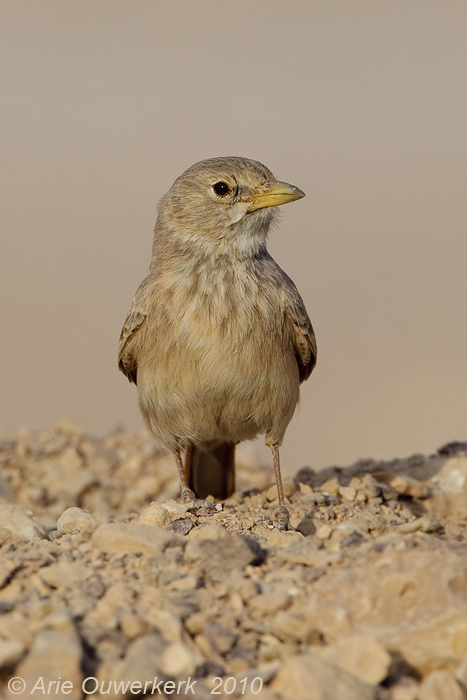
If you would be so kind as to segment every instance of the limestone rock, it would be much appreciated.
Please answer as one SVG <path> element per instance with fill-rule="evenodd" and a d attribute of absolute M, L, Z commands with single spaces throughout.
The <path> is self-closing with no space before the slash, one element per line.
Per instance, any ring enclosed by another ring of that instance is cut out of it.
<path fill-rule="evenodd" d="M 147 524 L 162 527 L 169 525 L 172 521 L 168 510 L 164 507 L 154 503 L 152 503 L 149 507 L 144 510 L 140 515 L 137 522 L 139 524 Z"/>
<path fill-rule="evenodd" d="M 212 648 L 217 652 L 221 654 L 225 654 L 230 651 L 235 643 L 237 636 L 230 630 L 216 622 L 215 622 L 205 624 L 204 633 Z"/>
<path fill-rule="evenodd" d="M 278 692 L 286 700 L 376 700 L 376 694 L 374 688 L 362 682 L 342 669 L 317 658 L 310 653 L 290 660 L 282 667 L 270 686 L 272 690 Z"/>
<path fill-rule="evenodd" d="M 317 649 L 314 653 L 329 663 L 340 667 L 365 683 L 376 685 L 385 679 L 388 674 L 391 662 L 391 657 L 376 637 L 355 634 L 341 637 L 335 643 Z"/>
<path fill-rule="evenodd" d="M 186 513 L 190 507 L 190 503 L 181 503 L 174 500 L 170 499 L 161 504 L 161 507 L 164 507 L 169 513 L 172 518 L 176 517 L 180 517 Z"/>
<path fill-rule="evenodd" d="M 186 550 L 186 557 L 191 561 L 198 561 L 200 565 L 204 570 L 215 573 L 228 572 L 237 569 L 243 569 L 246 565 L 259 562 L 264 558 L 264 554 L 256 541 L 252 539 L 236 535 L 229 535 L 227 538 L 202 540 L 189 543 Z"/>
<path fill-rule="evenodd" d="M 431 480 L 434 490 L 432 502 L 430 504 L 430 513 L 440 521 L 447 517 L 457 520 L 467 517 L 467 456 L 463 454 L 453 456 L 447 460 Z"/>
<path fill-rule="evenodd" d="M 185 644 L 178 642 L 167 645 L 160 658 L 160 668 L 163 673 L 170 677 L 191 676 L 195 673 L 196 666 L 201 663 L 202 659 L 201 655 L 196 653 Z"/>
<path fill-rule="evenodd" d="M 4 528 L 14 534 L 15 536 L 29 540 L 44 536 L 44 528 L 35 519 L 32 513 L 27 511 L 19 506 L 8 504 L 0 504 L 0 527 Z"/>
<path fill-rule="evenodd" d="M 59 678 L 71 684 L 67 686 L 67 692 L 66 697 L 75 700 L 80 700 L 81 694 L 82 670 L 81 671 L 82 651 L 78 636 L 72 630 L 45 629 L 36 636 L 31 651 L 15 670 L 15 674 L 24 680 L 26 690 L 24 695 L 15 695 L 15 697 L 29 697 L 32 691 L 38 682 L 42 682 L 47 690 L 51 681 L 56 683 Z M 50 686 L 55 690 L 57 685 Z M 39 689 L 34 692 L 40 693 Z"/>
<path fill-rule="evenodd" d="M 140 552 L 146 555 L 152 555 L 163 552 L 167 547 L 185 544 L 185 540 L 173 533 L 168 532 L 164 529 L 146 524 L 114 523 L 107 523 L 99 526 L 95 531 L 92 538 L 94 546 L 105 552 L 124 554 L 131 552 Z"/>
<path fill-rule="evenodd" d="M 60 561 L 52 564 L 50 566 L 44 567 L 40 570 L 40 578 L 50 586 L 55 589 L 68 586 L 73 587 L 81 584 L 89 578 L 89 571 L 86 567 L 83 562 L 77 561 L 72 563 L 68 563 L 64 561 Z"/>
<path fill-rule="evenodd" d="M 390 480 L 390 485 L 397 493 L 405 496 L 409 496 L 413 498 L 421 498 L 423 499 L 428 497 L 430 490 L 429 484 L 425 481 L 421 481 L 405 474 L 404 475 L 398 474 Z"/>
<path fill-rule="evenodd" d="M 136 691 L 144 689 L 145 683 L 150 682 L 150 688 L 154 678 L 163 679 L 159 662 L 166 646 L 158 634 L 148 634 L 131 643 L 123 660 L 111 658 L 101 666 L 97 674 L 97 678 L 99 683 L 107 693 L 102 697 L 111 697 L 115 700 L 123 700 L 123 698 L 137 697 L 141 694 Z"/>
<path fill-rule="evenodd" d="M 411 677 L 403 676 L 390 686 L 391 690 L 390 700 L 419 700 L 419 683 Z"/>
<path fill-rule="evenodd" d="M 465 700 L 465 694 L 452 675 L 446 671 L 442 670 L 437 670 L 427 675 L 424 679 L 418 691 L 417 700 Z"/>
<path fill-rule="evenodd" d="M 191 530 L 188 536 L 188 541 L 213 540 L 217 540 L 231 537 L 229 531 L 224 527 L 216 523 L 210 523 L 204 526 L 196 528 Z"/>
<path fill-rule="evenodd" d="M 0 638 L 0 669 L 4 669 L 16 664 L 22 657 L 25 651 L 25 646 L 20 642 Z"/>
<path fill-rule="evenodd" d="M 328 571 L 327 575 L 315 583 L 311 594 L 300 610 L 304 620 L 317 627 L 328 641 L 335 641 L 344 634 L 370 634 L 381 640 L 387 648 L 399 651 L 421 674 L 434 670 L 441 664 L 454 671 L 467 654 L 467 571 L 465 563 L 466 548 L 463 544 L 456 549 L 446 550 L 441 541 L 431 540 L 429 535 L 420 535 L 418 540 L 397 542 L 389 540 L 381 550 L 367 549 L 364 566 L 359 558 L 347 567 Z"/>
<path fill-rule="evenodd" d="M 59 534 L 63 535 L 75 530 L 81 530 L 91 522 L 96 522 L 95 517 L 83 509 L 76 507 L 70 507 L 63 512 L 57 522 L 57 529 Z"/>

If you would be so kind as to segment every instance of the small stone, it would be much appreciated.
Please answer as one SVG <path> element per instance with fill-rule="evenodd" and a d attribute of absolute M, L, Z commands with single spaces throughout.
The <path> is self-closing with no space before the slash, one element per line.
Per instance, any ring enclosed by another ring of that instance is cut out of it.
<path fill-rule="evenodd" d="M 297 488 L 295 481 L 291 478 L 287 478 L 283 480 L 283 489 L 285 498 L 290 498 L 295 492 Z M 277 485 L 273 483 L 270 487 L 266 493 L 266 498 L 268 502 L 273 502 L 278 500 Z"/>
<path fill-rule="evenodd" d="M 438 533 L 443 530 L 443 526 L 434 518 L 428 514 L 411 521 L 402 524 L 397 527 L 397 529 L 400 533 L 407 534 L 419 531 L 430 533 Z"/>
<path fill-rule="evenodd" d="M 264 616 L 272 615 L 286 608 L 290 601 L 290 597 L 287 592 L 279 589 L 280 590 L 275 590 L 269 593 L 263 593 L 251 598 L 249 602 L 250 608 Z"/>
<path fill-rule="evenodd" d="M 161 553 L 168 547 L 180 545 L 184 547 L 185 539 L 164 529 L 152 525 L 142 524 L 116 523 L 117 524 L 107 523 L 99 526 L 93 533 L 92 540 L 94 546 L 103 551 L 109 553 L 125 554 L 129 552 L 140 552 L 145 555 L 152 555 Z"/>
<path fill-rule="evenodd" d="M 263 635 L 260 641 L 258 652 L 258 659 L 262 662 L 271 662 L 282 658 L 285 646 L 273 635 Z"/>
<path fill-rule="evenodd" d="M 183 626 L 180 618 L 171 611 L 158 608 L 148 608 L 145 618 L 147 622 L 158 630 L 167 642 L 181 642 L 182 640 Z"/>
<path fill-rule="evenodd" d="M 357 489 L 347 486 L 340 486 L 338 490 L 338 493 L 344 500 L 352 502 L 355 500 L 357 491 L 355 490 Z"/>
<path fill-rule="evenodd" d="M 82 509 L 77 507 L 70 507 L 63 512 L 57 522 L 57 529 L 60 535 L 66 534 L 74 530 L 81 530 L 91 522 L 97 522 L 93 515 Z"/>
<path fill-rule="evenodd" d="M 125 635 L 131 639 L 137 638 L 146 632 L 148 632 L 148 627 L 145 621 L 138 615 L 131 612 L 129 612 L 122 615 L 120 619 L 120 627 L 122 631 Z"/>
<path fill-rule="evenodd" d="M 163 652 L 160 659 L 160 668 L 162 672 L 172 677 L 185 676 L 189 676 L 194 674 L 196 667 L 201 659 L 201 656 L 195 655 L 184 643 L 171 643 Z"/>
<path fill-rule="evenodd" d="M 47 689 L 50 682 L 56 682 L 59 677 L 71 684 L 70 692 L 65 696 L 74 700 L 80 700 L 82 676 L 81 666 L 82 662 L 82 649 L 77 635 L 74 630 L 46 629 L 37 634 L 30 652 L 26 657 L 15 669 L 15 675 L 23 679 L 27 689 L 32 689 L 40 677 Z"/>
<path fill-rule="evenodd" d="M 340 484 L 336 476 L 324 482 L 320 487 L 320 491 L 325 492 L 331 494 L 337 495 L 340 488 Z"/>
<path fill-rule="evenodd" d="M 277 528 L 271 528 L 264 533 L 267 540 L 268 545 L 285 545 L 290 544 L 297 541 L 303 541 L 304 537 L 301 532 L 295 531 L 293 530 L 281 531 Z"/>
<path fill-rule="evenodd" d="M 212 540 L 216 540 L 229 538 L 232 536 L 227 529 L 221 525 L 214 523 L 209 523 L 209 524 L 192 529 L 187 538 L 189 541 Z"/>
<path fill-rule="evenodd" d="M 341 539 L 341 543 L 343 547 L 357 546 L 363 542 L 366 541 L 366 537 L 360 532 L 356 530 L 353 530 L 347 534 Z"/>
<path fill-rule="evenodd" d="M 364 474 L 359 480 L 359 485 L 354 484 L 352 479 L 349 485 L 351 487 L 356 487 L 357 489 L 356 500 L 360 502 L 364 502 L 371 499 L 376 498 L 381 496 L 382 490 L 381 486 L 377 480 L 370 474 Z"/>
<path fill-rule="evenodd" d="M 362 682 L 346 671 L 337 666 L 329 664 L 311 654 L 308 654 L 291 659 L 282 666 L 270 685 L 270 689 L 280 694 L 286 700 L 376 700 L 376 692 L 374 688 Z"/>
<path fill-rule="evenodd" d="M 418 691 L 417 700 L 465 700 L 465 694 L 456 681 L 452 674 L 447 671 L 442 670 L 438 670 L 430 673 L 424 678 Z"/>
<path fill-rule="evenodd" d="M 29 540 L 40 538 L 45 535 L 44 528 L 34 518 L 32 513 L 16 505 L 6 504 L 0 504 L 0 527 L 9 531 L 15 536 Z"/>
<path fill-rule="evenodd" d="M 342 558 L 342 554 L 338 552 L 331 552 L 327 549 L 320 548 L 314 541 L 309 538 L 300 537 L 300 539 L 290 541 L 287 547 L 282 549 L 280 553 L 281 559 L 290 563 L 296 564 L 300 564 L 318 569 L 325 567 L 331 564 L 337 564 Z"/>
<path fill-rule="evenodd" d="M 194 640 L 197 646 L 201 651 L 204 657 L 209 658 L 211 662 L 213 657 L 214 653 L 210 644 L 204 634 L 200 633 L 194 636 Z M 219 663 L 223 660 L 219 657 Z"/>
<path fill-rule="evenodd" d="M 419 683 L 414 679 L 405 675 L 395 683 L 390 686 L 391 690 L 390 700 L 418 700 Z"/>
<path fill-rule="evenodd" d="M 204 634 L 208 640 L 212 648 L 220 654 L 226 654 L 231 650 L 237 638 L 235 634 L 225 627 L 215 622 L 207 623 L 204 630 Z"/>
<path fill-rule="evenodd" d="M 266 493 L 266 498 L 268 502 L 273 502 L 277 500 L 278 498 L 277 492 L 277 488 L 276 484 L 272 484 L 274 485 L 271 485 Z"/>
<path fill-rule="evenodd" d="M 313 493 L 313 488 L 307 483 L 299 482 L 299 489 L 301 494 L 305 495 L 309 495 Z"/>
<path fill-rule="evenodd" d="M 170 588 L 173 590 L 182 591 L 191 591 L 195 590 L 200 587 L 202 581 L 201 577 L 195 574 L 189 574 L 173 580 L 170 584 Z"/>
<path fill-rule="evenodd" d="M 105 695 L 113 700 L 121 700 L 132 697 L 140 697 L 141 693 L 137 691 L 142 689 L 147 681 L 158 676 L 160 681 L 160 659 L 167 645 L 159 634 L 147 634 L 131 642 L 127 650 L 125 658 L 121 660 L 112 655 L 100 665 L 97 671 L 92 675 L 97 676 L 99 684 L 103 684 L 103 688 L 113 690 L 112 695 Z M 116 691 L 119 686 L 127 686 L 127 693 Z M 99 650 L 102 655 L 102 644 L 99 644 Z M 131 691 L 131 684 L 135 684 L 133 693 Z M 141 684 L 138 689 L 137 683 Z"/>
<path fill-rule="evenodd" d="M 317 528 L 316 532 L 316 536 L 320 539 L 325 540 L 325 539 L 329 539 L 333 531 L 333 527 L 328 524 L 324 524 Z"/>
<path fill-rule="evenodd" d="M 240 614 L 244 611 L 244 606 L 242 598 L 238 591 L 234 590 L 229 597 L 229 602 L 231 610 L 235 614 Z"/>
<path fill-rule="evenodd" d="M 12 640 L 8 640 L 0 638 L 0 669 L 7 668 L 16 664 L 22 657 L 26 649 L 24 645 L 21 642 Z"/>
<path fill-rule="evenodd" d="M 332 644 L 318 649 L 316 652 L 320 658 L 345 670 L 363 682 L 373 685 L 378 685 L 387 677 L 391 662 L 391 657 L 381 644 L 377 638 L 369 635 L 359 635 L 356 634 L 342 637 Z"/>
<path fill-rule="evenodd" d="M 191 513 L 197 517 L 208 517 L 214 515 L 216 511 L 215 505 L 211 501 L 212 496 L 209 496 L 205 499 L 196 499 L 188 504 L 189 506 L 187 512 Z"/>
<path fill-rule="evenodd" d="M 180 518 L 174 521 L 166 528 L 170 531 L 183 536 L 187 535 L 194 527 L 193 521 L 188 517 L 184 518 Z"/>
<path fill-rule="evenodd" d="M 163 507 L 168 511 L 171 518 L 179 517 L 185 514 L 190 508 L 190 504 L 188 503 L 186 504 L 180 503 L 174 500 L 168 500 L 161 504 L 161 507 Z"/>
<path fill-rule="evenodd" d="M 203 631 L 208 619 L 205 613 L 200 611 L 192 613 L 185 621 L 185 626 L 191 635 L 195 635 L 199 634 Z"/>
<path fill-rule="evenodd" d="M 317 628 L 307 619 L 303 615 L 293 611 L 280 611 L 275 616 L 270 627 L 275 636 L 284 641 L 293 640 L 302 643 L 316 643 L 322 636 Z"/>
<path fill-rule="evenodd" d="M 430 492 L 430 487 L 427 483 L 406 475 L 397 475 L 389 481 L 391 487 L 400 495 L 409 496 L 413 498 L 424 499 L 428 497 Z"/>
<path fill-rule="evenodd" d="M 112 629 L 118 626 L 121 611 L 130 608 L 133 598 L 133 590 L 123 582 L 118 580 L 109 585 L 101 597 L 96 602 L 94 609 L 91 610 L 86 617 L 86 623 L 100 626 L 106 629 Z"/>
<path fill-rule="evenodd" d="M 43 567 L 40 571 L 40 578 L 44 581 L 53 589 L 63 588 L 68 586 L 71 587 L 81 584 L 89 578 L 89 571 L 82 561 L 77 561 L 69 563 L 63 560 L 54 563 L 47 567 Z"/>
<path fill-rule="evenodd" d="M 138 524 L 147 524 L 162 527 L 169 525 L 172 521 L 168 510 L 164 507 L 154 503 L 153 503 L 141 513 L 137 521 Z"/>
<path fill-rule="evenodd" d="M 236 535 L 231 535 L 225 538 L 214 540 L 205 540 L 189 542 L 186 549 L 185 556 L 188 561 L 197 561 L 204 570 L 211 573 L 227 573 L 237 569 L 242 569 L 249 564 L 258 564 L 264 559 L 265 553 L 255 539 Z"/>
<path fill-rule="evenodd" d="M 311 515 L 305 515 L 302 519 L 298 524 L 296 529 L 304 536 L 314 535 L 316 532 L 316 527 L 314 523 L 313 519 Z"/>

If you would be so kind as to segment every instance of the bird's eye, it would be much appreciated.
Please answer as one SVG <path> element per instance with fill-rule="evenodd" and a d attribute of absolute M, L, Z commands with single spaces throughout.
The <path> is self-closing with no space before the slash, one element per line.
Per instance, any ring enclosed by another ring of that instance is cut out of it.
<path fill-rule="evenodd" d="M 230 187 L 227 183 L 223 181 L 219 181 L 213 185 L 213 189 L 216 194 L 217 195 L 221 197 L 225 196 L 231 192 L 231 188 Z"/>

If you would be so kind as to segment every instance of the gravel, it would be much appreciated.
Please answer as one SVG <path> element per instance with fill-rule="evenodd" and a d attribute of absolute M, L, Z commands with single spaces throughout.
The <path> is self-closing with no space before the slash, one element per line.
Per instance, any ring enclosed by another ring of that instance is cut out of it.
<path fill-rule="evenodd" d="M 35 696 L 80 698 L 187 697 L 234 697 L 293 700 L 465 700 L 467 683 L 467 459 L 464 442 L 452 443 L 431 456 L 418 455 L 389 462 L 362 460 L 347 468 L 330 467 L 318 473 L 305 466 L 285 486 L 293 529 L 282 533 L 271 525 L 278 502 L 271 469 L 246 458 L 238 467 L 238 491 L 226 501 L 196 511 L 179 502 L 177 475 L 171 456 L 158 451 L 144 431 L 130 434 L 119 429 L 101 438 L 90 436 L 69 422 L 40 433 L 20 432 L 0 438 L 0 698 Z"/>

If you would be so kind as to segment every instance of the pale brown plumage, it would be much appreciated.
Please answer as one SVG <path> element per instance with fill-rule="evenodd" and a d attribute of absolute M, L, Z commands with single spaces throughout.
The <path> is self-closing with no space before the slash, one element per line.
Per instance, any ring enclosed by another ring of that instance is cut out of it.
<path fill-rule="evenodd" d="M 273 454 L 279 496 L 278 525 L 286 528 L 287 514 L 281 485 L 278 449 L 298 401 L 300 383 L 308 378 L 316 363 L 317 348 L 314 332 L 301 297 L 291 279 L 281 270 L 266 250 L 267 233 L 275 211 L 271 207 L 305 196 L 297 188 L 276 181 L 272 173 L 259 162 L 234 156 L 201 161 L 184 172 L 160 201 L 149 273 L 137 291 L 120 336 L 119 368 L 138 387 L 139 401 L 144 418 L 155 439 L 174 453 L 181 480 L 184 501 L 195 497 L 188 484 L 202 497 L 216 490 L 225 497 L 233 488 L 233 452 L 235 443 L 264 434 Z M 225 484 L 216 486 L 215 473 L 225 468 Z M 186 464 L 182 465 L 181 450 L 187 452 Z"/>

